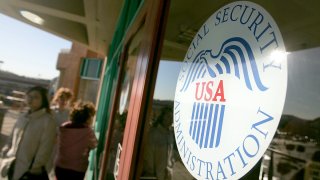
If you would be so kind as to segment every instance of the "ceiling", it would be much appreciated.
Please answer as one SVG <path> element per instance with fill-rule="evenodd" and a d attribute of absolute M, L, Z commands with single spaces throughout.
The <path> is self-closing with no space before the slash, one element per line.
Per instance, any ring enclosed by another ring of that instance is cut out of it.
<path fill-rule="evenodd" d="M 90 49 L 104 55 L 106 54 L 108 45 L 111 42 L 115 27 L 123 2 L 123 0 L 0 0 L 0 13 L 1 13 L 36 27 L 64 38 L 73 42 L 77 42 L 85 45 Z M 45 22 L 41 25 L 36 24 L 26 19 L 21 15 L 20 11 L 28 11 L 41 17 Z"/>
<path fill-rule="evenodd" d="M 282 34 L 285 44 L 286 50 L 290 52 L 320 46 L 320 0 L 289 0 L 291 1 L 283 0 L 251 0 L 254 2 L 265 8 L 272 16 L 278 25 Z M 162 56 L 163 59 L 169 59 L 182 60 L 195 34 L 206 20 L 217 10 L 227 4 L 235 1 L 229 0 L 171 0 L 171 4 L 168 19 Z"/>
<path fill-rule="evenodd" d="M 47 31 L 74 42 L 78 42 L 87 46 L 92 50 L 105 55 L 108 50 L 108 46 L 111 42 L 117 20 L 124 0 L 26 0 L 0 0 L 0 12 L 9 16 Z M 320 1 L 316 0 L 289 0 L 254 0 L 252 1 L 262 6 L 272 15 L 279 27 L 286 45 L 287 51 L 293 51 L 320 46 Z M 233 2 L 232 0 L 171 0 L 169 15 L 166 30 L 162 57 L 173 59 L 182 60 L 187 49 L 195 34 L 203 23 L 218 9 L 228 3 Z M 20 13 L 21 10 L 26 10 L 38 15 L 45 20 L 43 25 L 38 25 L 24 18 Z"/>

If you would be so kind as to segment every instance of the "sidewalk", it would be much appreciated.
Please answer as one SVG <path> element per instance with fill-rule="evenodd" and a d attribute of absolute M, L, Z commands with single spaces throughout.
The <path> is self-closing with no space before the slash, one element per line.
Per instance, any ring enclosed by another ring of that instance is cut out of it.
<path fill-rule="evenodd" d="M 5 115 L 2 126 L 0 136 L 0 150 L 4 146 L 7 141 L 7 139 L 11 133 L 11 132 L 16 121 L 18 117 L 19 113 L 19 111 L 12 110 L 8 110 L 6 114 Z"/>

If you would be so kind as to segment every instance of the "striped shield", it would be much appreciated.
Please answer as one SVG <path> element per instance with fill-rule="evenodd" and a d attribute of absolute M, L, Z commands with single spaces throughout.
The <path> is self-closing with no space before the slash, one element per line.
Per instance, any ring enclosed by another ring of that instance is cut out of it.
<path fill-rule="evenodd" d="M 224 113 L 225 109 L 225 105 L 224 105 L 205 103 L 194 102 L 193 106 L 192 115 L 191 122 L 190 120 L 189 134 L 197 145 L 201 148 L 216 148 L 219 146 L 221 137 L 223 121 Z"/>

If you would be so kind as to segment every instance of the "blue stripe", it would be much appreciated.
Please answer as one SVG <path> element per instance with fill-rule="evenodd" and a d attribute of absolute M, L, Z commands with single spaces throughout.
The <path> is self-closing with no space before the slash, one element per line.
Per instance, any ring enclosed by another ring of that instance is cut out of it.
<path fill-rule="evenodd" d="M 195 112 L 194 114 L 196 106 L 196 102 L 194 102 L 193 107 L 191 121 L 190 123 L 189 134 L 191 136 L 193 121 L 194 121 L 194 116 Z"/>
<path fill-rule="evenodd" d="M 219 105 L 217 104 L 216 103 L 214 115 L 214 119 L 212 128 L 211 133 L 210 143 L 209 147 L 212 148 L 213 146 L 214 139 L 215 137 L 215 133 L 217 121 L 217 117 L 219 108 Z"/>
<path fill-rule="evenodd" d="M 204 134 L 206 125 L 206 121 L 209 119 L 207 119 L 208 109 L 208 103 L 206 103 L 205 110 L 204 114 L 203 123 L 201 134 L 200 143 L 200 148 L 202 148 L 204 138 Z"/>
<path fill-rule="evenodd" d="M 226 71 L 229 75 L 231 71 L 230 70 L 230 65 L 227 59 L 223 56 L 222 55 L 221 60 L 225 66 L 226 67 Z"/>
<path fill-rule="evenodd" d="M 215 66 L 219 73 L 220 75 L 221 73 L 222 75 L 223 71 L 220 65 L 218 64 L 215 65 Z"/>
<path fill-rule="evenodd" d="M 240 79 L 239 67 L 236 56 L 235 56 L 233 52 L 228 49 L 226 49 L 225 52 L 230 55 L 234 65 L 235 72 L 235 76 L 239 78 Z"/>
<path fill-rule="evenodd" d="M 199 79 L 201 75 L 202 75 L 201 79 L 203 76 L 203 71 L 205 71 L 205 67 L 204 63 L 201 67 L 201 68 L 198 74 L 197 79 Z M 202 72 L 202 73 L 201 74 L 201 72 Z"/>
<path fill-rule="evenodd" d="M 260 78 L 257 66 L 256 61 L 253 54 L 252 50 L 248 42 L 243 39 L 239 37 L 234 37 L 236 38 L 231 38 L 224 43 L 225 44 L 233 41 L 241 43 L 245 49 L 245 53 L 239 46 L 233 45 L 232 45 L 226 48 L 225 51 L 226 52 L 231 53 L 230 49 L 232 49 L 236 50 L 239 54 L 241 62 L 243 69 L 243 73 L 245 80 L 246 85 L 248 89 L 252 90 L 251 83 L 248 74 L 247 66 L 250 68 L 251 68 L 255 83 L 259 89 L 259 90 L 264 91 L 268 89 L 268 88 L 263 85 Z M 244 53 L 248 55 L 250 64 L 250 67 L 248 63 L 248 66 L 244 54 Z M 235 75 L 238 77 L 240 77 L 236 75 L 238 74 Z"/>
<path fill-rule="evenodd" d="M 179 91 L 185 90 L 188 86 L 192 78 L 193 77 L 191 77 L 193 73 L 197 63 L 200 59 L 200 57 L 199 57 L 203 51 L 200 51 L 195 58 L 192 63 L 187 75 L 186 80 L 181 90 Z"/>
<path fill-rule="evenodd" d="M 203 78 L 206 72 L 207 72 L 206 68 L 203 72 L 201 77 Z"/>
<path fill-rule="evenodd" d="M 196 117 L 194 119 L 194 123 L 192 135 L 192 138 L 194 141 L 195 137 L 197 124 L 198 120 L 198 116 L 200 107 L 199 108 L 200 104 L 201 103 L 197 103 Z"/>
<path fill-rule="evenodd" d="M 194 68 L 192 73 L 190 77 L 189 84 L 192 83 L 196 76 L 197 72 L 199 68 L 200 65 L 201 67 L 201 62 L 196 62 L 196 64 L 193 64 Z"/>
<path fill-rule="evenodd" d="M 212 78 L 215 78 L 216 76 L 215 72 L 210 68 L 211 67 L 207 65 L 207 68 L 208 72 Z"/>
<path fill-rule="evenodd" d="M 210 108 L 209 113 L 208 123 L 206 133 L 206 135 L 204 147 L 205 148 L 209 147 L 206 145 L 208 145 L 208 141 L 210 136 L 210 129 L 212 118 L 212 112 L 214 105 L 215 104 L 210 104 Z"/>
<path fill-rule="evenodd" d="M 197 66 L 196 70 L 193 75 L 193 77 L 190 83 L 192 83 L 195 79 L 197 75 L 197 74 L 201 74 L 200 69 L 203 65 L 204 67 L 204 62 L 202 61 L 200 61 Z"/>
<path fill-rule="evenodd" d="M 200 114 L 199 119 L 198 117 L 199 122 L 197 130 L 196 139 L 196 144 L 200 143 L 199 142 L 199 135 L 201 130 L 202 120 L 203 122 L 203 117 L 204 103 L 201 103 L 201 107 Z"/>
<path fill-rule="evenodd" d="M 216 142 L 215 147 L 219 147 L 218 146 L 220 142 L 221 134 L 222 130 L 222 126 L 224 117 L 225 105 L 222 105 L 220 109 L 219 125 L 218 125 Z"/>
<path fill-rule="evenodd" d="M 264 91 L 268 89 L 268 88 L 263 85 L 260 79 L 259 74 L 255 60 L 253 53 L 249 45 L 249 44 L 245 43 L 247 44 L 244 44 L 245 47 L 248 53 L 249 59 L 250 59 L 250 63 L 252 71 L 257 87 L 262 91 Z"/>
<path fill-rule="evenodd" d="M 180 91 L 186 88 L 187 88 L 187 85 L 188 87 L 190 80 L 191 82 L 191 77 L 194 70 L 196 64 L 194 64 L 197 59 L 195 59 L 191 65 L 191 67 L 190 67 L 185 81 L 181 90 Z"/>
<path fill-rule="evenodd" d="M 248 89 L 252 90 L 252 88 L 249 78 L 247 66 L 245 58 L 241 48 L 237 46 L 233 45 L 232 45 L 227 48 L 232 48 L 236 50 L 238 53 L 239 54 L 242 66 L 242 70 L 244 75 L 246 85 Z"/>
<path fill-rule="evenodd" d="M 263 91 L 267 90 L 268 88 L 263 85 L 259 76 L 258 69 L 257 71 L 257 66 L 255 60 L 252 50 L 248 42 L 243 39 L 239 37 L 234 37 L 236 38 L 231 38 L 231 40 L 237 41 L 241 43 L 245 48 L 250 61 L 250 64 L 252 72 L 254 77 L 255 83 L 260 90 Z"/>

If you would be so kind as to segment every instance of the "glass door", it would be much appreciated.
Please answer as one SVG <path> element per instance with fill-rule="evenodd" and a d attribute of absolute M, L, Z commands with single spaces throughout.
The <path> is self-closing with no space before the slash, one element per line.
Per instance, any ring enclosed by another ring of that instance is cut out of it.
<path fill-rule="evenodd" d="M 136 157 L 139 151 L 140 138 L 143 128 L 145 113 L 147 108 L 148 100 L 146 97 L 152 87 L 151 79 L 157 74 L 152 73 L 157 65 L 160 53 L 162 38 L 165 15 L 167 11 L 167 5 L 168 1 L 159 1 L 145 0 L 135 17 L 134 21 L 129 27 L 123 41 L 123 45 L 124 49 L 121 57 L 119 61 L 120 67 L 120 73 L 114 102 L 110 119 L 111 121 L 108 132 L 107 145 L 104 163 L 104 172 L 103 179 L 134 179 L 136 172 Z"/>
<path fill-rule="evenodd" d="M 259 161 L 242 179 L 320 179 L 320 99 L 320 78 L 319 68 L 320 42 L 319 25 L 320 19 L 319 2 L 314 1 L 308 2 L 297 1 L 289 3 L 272 0 L 267 2 L 254 0 L 254 2 L 266 9 L 277 23 L 283 38 L 286 50 L 288 66 L 288 83 L 284 106 L 279 124 L 268 148 Z M 158 70 L 154 72 L 158 76 L 154 80 L 155 85 L 154 92 L 148 96 L 149 102 L 142 140 L 140 155 L 137 161 L 139 165 L 137 177 L 141 179 L 195 179 L 185 167 L 183 161 L 189 160 L 178 154 L 178 150 L 185 151 L 185 157 L 189 155 L 179 141 L 175 142 L 173 125 L 173 106 L 177 80 L 180 70 L 184 68 L 183 60 L 189 49 L 196 48 L 197 43 L 203 39 L 202 33 L 206 34 L 206 27 L 198 35 L 197 33 L 204 22 L 220 8 L 234 1 L 206 1 L 199 3 L 193 0 L 188 1 L 176 0 L 171 3 L 168 18 L 164 42 Z M 232 14 L 231 9 L 226 8 L 219 13 L 224 17 L 223 21 L 227 21 L 229 14 L 234 21 L 236 13 Z M 217 169 L 212 174 L 215 180 L 219 174 L 222 178 L 222 169 Z M 225 168 L 223 172 L 227 175 L 232 175 L 234 169 Z M 252 33 L 264 31 L 253 26 Z M 205 167 L 203 162 L 199 161 L 197 167 Z M 234 29 L 238 34 L 242 35 L 241 29 Z M 220 164 L 229 167 L 226 160 Z M 251 102 L 244 102 L 243 109 Z M 278 103 L 278 99 L 274 97 L 274 105 Z M 240 126 L 240 123 L 234 123 L 234 127 Z M 191 44 L 196 34 L 198 38 Z M 197 165 L 190 163 L 191 169 Z M 254 24 L 254 18 L 249 23 Z M 236 173 L 242 173 L 240 168 Z M 285 8 L 287 13 L 282 13 Z M 234 92 L 237 90 L 229 90 Z"/>
<path fill-rule="evenodd" d="M 135 75 L 137 67 L 138 55 L 141 50 L 140 45 L 141 39 L 141 35 L 142 31 L 140 29 L 134 36 L 132 40 L 128 44 L 121 60 L 121 66 L 119 82 L 119 86 L 117 90 L 117 97 L 116 101 L 114 105 L 114 112 L 111 125 L 109 129 L 110 133 L 110 138 L 108 149 L 106 165 L 107 179 L 116 179 L 119 172 L 119 160 L 121 153 L 123 145 L 123 141 L 124 131 L 127 123 L 127 119 L 130 101 L 133 85 Z"/>

